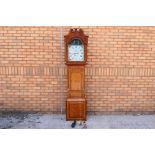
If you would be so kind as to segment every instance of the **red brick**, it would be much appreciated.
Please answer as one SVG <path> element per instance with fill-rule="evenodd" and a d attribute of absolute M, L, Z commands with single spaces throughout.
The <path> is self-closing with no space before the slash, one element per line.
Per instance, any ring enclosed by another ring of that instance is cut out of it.
<path fill-rule="evenodd" d="M 104 27 L 96 26 L 86 27 L 81 27 L 89 37 L 88 54 L 88 62 L 86 66 L 86 76 L 85 80 L 86 86 L 86 94 L 88 102 L 88 111 L 97 112 L 103 112 L 110 113 L 114 112 L 118 113 L 125 112 L 155 112 L 154 95 L 155 97 L 155 62 L 154 58 L 155 44 L 155 37 L 154 35 L 155 27 L 137 27 Z M 60 50 L 60 27 L 50 27 L 46 26 L 42 27 L 37 26 L 29 27 L 24 26 L 19 27 L 13 26 L 13 27 L 5 26 L 0 28 L 0 65 L 0 110 L 40 111 L 60 112 L 62 104 L 65 111 L 65 105 L 67 86 L 67 70 L 64 60 L 64 42 L 62 43 L 63 49 L 62 54 Z M 66 35 L 71 27 L 63 27 L 63 35 Z"/>

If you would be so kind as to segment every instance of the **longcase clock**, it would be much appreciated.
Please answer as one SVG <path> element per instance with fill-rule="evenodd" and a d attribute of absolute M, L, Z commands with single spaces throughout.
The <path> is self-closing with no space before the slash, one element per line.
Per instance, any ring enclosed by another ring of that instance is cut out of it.
<path fill-rule="evenodd" d="M 68 92 L 66 104 L 66 120 L 86 120 L 87 102 L 85 94 L 85 67 L 87 59 L 87 52 L 88 38 L 89 37 L 84 34 L 82 29 L 78 29 L 74 28 L 76 29 L 71 29 L 68 35 L 64 36 L 65 40 L 65 59 L 67 67 L 68 87 Z"/>

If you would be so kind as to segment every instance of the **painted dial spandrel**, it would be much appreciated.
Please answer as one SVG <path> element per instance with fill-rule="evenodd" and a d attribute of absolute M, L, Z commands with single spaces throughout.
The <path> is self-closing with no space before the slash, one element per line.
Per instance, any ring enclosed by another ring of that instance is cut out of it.
<path fill-rule="evenodd" d="M 84 50 L 83 45 L 69 45 L 68 50 L 68 60 L 71 61 L 84 61 Z"/>

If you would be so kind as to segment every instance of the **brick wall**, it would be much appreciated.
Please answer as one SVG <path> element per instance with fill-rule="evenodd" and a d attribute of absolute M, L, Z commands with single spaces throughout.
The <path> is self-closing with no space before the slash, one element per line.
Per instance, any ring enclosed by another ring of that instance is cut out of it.
<path fill-rule="evenodd" d="M 151 113 L 155 112 L 155 27 L 93 27 L 81 27 L 84 31 L 85 34 L 89 36 L 88 53 L 88 63 L 86 67 L 86 92 L 88 103 L 88 111 L 93 112 L 116 113 L 132 112 L 139 113 Z M 67 83 L 66 66 L 64 60 L 64 43 L 63 36 L 66 35 L 71 27 L 50 27 L 0 27 L 0 111 L 8 110 L 9 111 L 42 111 L 57 112 L 64 111 L 66 95 Z"/>

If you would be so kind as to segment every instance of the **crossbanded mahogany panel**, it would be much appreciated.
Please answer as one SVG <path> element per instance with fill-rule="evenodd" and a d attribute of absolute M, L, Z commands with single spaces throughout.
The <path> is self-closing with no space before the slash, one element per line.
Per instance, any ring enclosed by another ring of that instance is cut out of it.
<path fill-rule="evenodd" d="M 68 83 L 69 97 L 84 97 L 84 67 L 82 66 L 69 66 L 68 69 L 68 79 L 69 79 Z"/>

